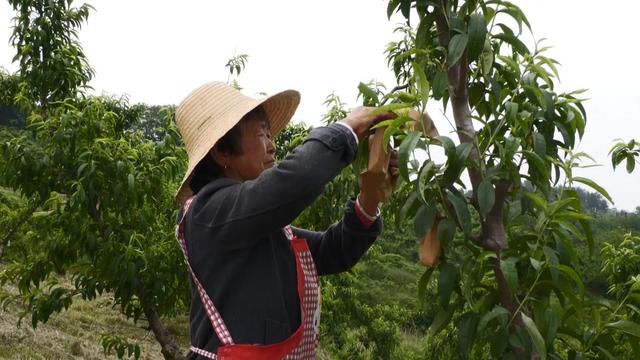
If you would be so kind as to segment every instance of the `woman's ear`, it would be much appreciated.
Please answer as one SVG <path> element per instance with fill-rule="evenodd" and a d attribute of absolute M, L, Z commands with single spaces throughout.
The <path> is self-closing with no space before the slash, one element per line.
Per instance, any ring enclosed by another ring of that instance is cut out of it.
<path fill-rule="evenodd" d="M 213 159 L 219 166 L 223 168 L 227 168 L 229 161 L 229 157 L 230 155 L 226 152 L 220 151 L 217 144 L 208 152 Z"/>

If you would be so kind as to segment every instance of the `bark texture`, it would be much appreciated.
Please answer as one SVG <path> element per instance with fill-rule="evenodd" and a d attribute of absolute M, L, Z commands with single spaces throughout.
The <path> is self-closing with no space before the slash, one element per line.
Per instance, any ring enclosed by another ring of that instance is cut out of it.
<path fill-rule="evenodd" d="M 151 329 L 156 339 L 161 346 L 161 352 L 166 360 L 184 360 L 185 358 L 180 349 L 174 336 L 165 327 L 160 317 L 155 304 L 147 299 L 141 299 L 141 303 L 143 308 L 143 311 L 148 321 L 150 329 Z"/>

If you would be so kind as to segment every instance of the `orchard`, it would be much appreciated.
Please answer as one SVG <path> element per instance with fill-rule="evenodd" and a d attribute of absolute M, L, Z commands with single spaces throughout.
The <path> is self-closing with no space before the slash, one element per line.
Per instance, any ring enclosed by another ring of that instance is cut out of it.
<path fill-rule="evenodd" d="M 386 14 L 403 18 L 384 54 L 396 83 L 361 82 L 354 85 L 363 104 L 398 115 L 375 126 L 369 139 L 360 142 L 357 160 L 332 181 L 310 209 L 305 210 L 293 225 L 320 230 L 336 221 L 346 200 L 357 193 L 359 173 L 384 178 L 391 175 L 375 165 L 393 149 L 398 152 L 400 179 L 395 191 L 382 188 L 388 199 L 383 208 L 385 232 L 360 265 L 349 273 L 322 278 L 323 306 L 320 358 L 381 359 L 640 359 L 640 212 L 623 219 L 612 215 L 599 219 L 613 199 L 596 181 L 576 175 L 576 169 L 591 164 L 591 156 L 575 149 L 589 127 L 584 104 L 588 91 L 558 92 L 559 62 L 551 57 L 545 40 L 527 44 L 522 35 L 534 27 L 516 4 L 506 1 L 390 0 Z M 187 270 L 173 234 L 177 210 L 173 197 L 186 167 L 186 155 L 175 125 L 174 108 L 129 103 L 126 97 L 91 96 L 88 87 L 94 73 L 78 39 L 78 32 L 94 10 L 90 5 L 75 6 L 72 1 L 8 0 L 15 13 L 11 41 L 19 69 L 14 73 L 0 71 L 0 305 L 6 311 L 19 312 L 20 325 L 34 328 L 65 312 L 76 300 L 93 301 L 108 294 L 110 305 L 133 323 L 148 330 L 156 340 L 165 359 L 183 359 L 188 348 L 178 342 L 166 320 L 188 313 L 190 298 Z M 640 158 L 640 143 L 630 139 L 611 144 L 611 172 L 622 163 L 631 177 Z M 136 341 L 118 333 L 104 333 L 101 343 L 105 353 L 122 358 L 145 357 Z M 311 128 L 293 123 L 276 138 L 277 158 L 282 158 L 303 141 Z M 336 93 L 327 96 L 325 124 L 345 118 L 347 106 Z M 240 88 L 240 75 L 251 58 L 243 53 L 228 61 L 229 83 Z M 590 284 L 596 278 L 606 285 L 603 292 L 592 292 Z M 427 104 L 440 105 L 443 113 L 428 113 Z M 587 194 L 601 202 L 597 211 L 586 199 Z M 448 113 L 450 128 L 436 127 Z M 625 233 L 604 232 L 611 223 Z M 9 285 L 18 289 L 13 293 L 3 290 Z M 587 266 L 597 257 L 597 268 Z"/>

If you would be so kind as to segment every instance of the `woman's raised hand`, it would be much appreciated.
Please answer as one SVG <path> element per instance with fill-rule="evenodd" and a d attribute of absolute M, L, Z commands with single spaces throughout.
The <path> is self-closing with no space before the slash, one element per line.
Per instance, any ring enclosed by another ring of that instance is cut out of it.
<path fill-rule="evenodd" d="M 358 107 L 354 109 L 341 121 L 350 126 L 361 141 L 369 132 L 370 127 L 382 121 L 394 118 L 397 116 L 393 113 L 389 112 L 381 113 L 375 113 L 376 107 Z"/>

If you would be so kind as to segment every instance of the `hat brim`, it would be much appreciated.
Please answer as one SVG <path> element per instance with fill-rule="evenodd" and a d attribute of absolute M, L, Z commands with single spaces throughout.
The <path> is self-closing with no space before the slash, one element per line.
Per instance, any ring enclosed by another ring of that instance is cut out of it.
<path fill-rule="evenodd" d="M 187 199 L 193 195 L 190 183 L 195 168 L 200 161 L 206 157 L 213 146 L 247 114 L 254 109 L 261 105 L 265 111 L 269 123 L 272 136 L 274 138 L 284 129 L 291 120 L 300 102 L 300 92 L 293 90 L 286 90 L 268 97 L 245 104 L 239 108 L 233 109 L 231 113 L 225 114 L 225 117 L 230 117 L 234 120 L 226 123 L 226 127 L 222 129 L 217 128 L 213 136 L 205 136 L 195 149 L 189 155 L 188 167 L 175 197 L 177 203 L 181 204 Z"/>

